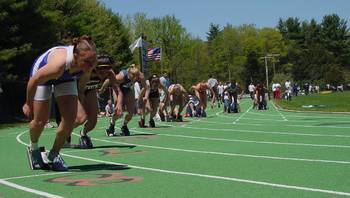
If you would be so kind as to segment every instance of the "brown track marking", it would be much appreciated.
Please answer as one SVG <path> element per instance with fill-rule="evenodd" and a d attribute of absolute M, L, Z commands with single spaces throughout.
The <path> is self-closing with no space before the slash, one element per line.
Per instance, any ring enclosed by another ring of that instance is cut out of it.
<path fill-rule="evenodd" d="M 98 174 L 98 177 L 92 178 L 71 179 L 69 177 L 71 176 L 63 177 L 59 177 L 47 180 L 48 182 L 57 183 L 68 183 L 65 185 L 72 186 L 95 186 L 104 185 L 106 184 L 101 184 L 95 183 L 93 182 L 102 181 L 111 181 L 120 182 L 139 181 L 143 179 L 143 177 L 137 176 L 124 176 L 123 173 L 117 172 L 113 173 L 105 174 Z"/>

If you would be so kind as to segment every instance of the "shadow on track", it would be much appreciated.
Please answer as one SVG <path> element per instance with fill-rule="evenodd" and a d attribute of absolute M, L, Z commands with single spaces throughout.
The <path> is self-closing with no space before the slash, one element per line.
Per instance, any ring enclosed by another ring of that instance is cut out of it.
<path fill-rule="evenodd" d="M 106 164 L 100 163 L 102 164 L 93 164 L 85 165 L 69 166 L 69 171 L 72 172 L 87 172 L 91 171 L 108 170 L 122 170 L 131 169 L 126 165 L 120 165 Z"/>

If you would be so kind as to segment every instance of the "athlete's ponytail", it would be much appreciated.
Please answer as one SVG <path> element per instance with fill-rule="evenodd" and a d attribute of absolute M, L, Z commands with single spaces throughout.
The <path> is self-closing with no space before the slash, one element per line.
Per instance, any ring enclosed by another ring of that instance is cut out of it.
<path fill-rule="evenodd" d="M 82 51 L 96 51 L 96 47 L 91 37 L 86 35 L 82 35 L 82 36 L 74 38 L 73 38 L 72 42 L 74 47 L 74 53 L 78 53 L 78 54 Z"/>

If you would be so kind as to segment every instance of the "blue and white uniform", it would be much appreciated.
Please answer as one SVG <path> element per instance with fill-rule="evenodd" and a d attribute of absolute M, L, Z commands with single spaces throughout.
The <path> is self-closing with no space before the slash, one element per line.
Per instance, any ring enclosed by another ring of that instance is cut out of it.
<path fill-rule="evenodd" d="M 65 70 L 63 74 L 59 78 L 50 80 L 42 84 L 38 85 L 34 99 L 40 101 L 45 100 L 49 100 L 53 92 L 56 97 L 67 95 L 78 95 L 76 79 L 76 76 L 82 73 L 75 73 L 73 74 L 69 73 L 72 64 L 73 58 L 73 52 L 74 46 L 58 46 L 50 49 L 45 52 L 36 59 L 33 65 L 30 73 L 30 77 L 34 76 L 37 71 L 41 68 L 47 65 L 49 56 L 52 51 L 56 49 L 66 49 L 67 53 L 66 57 Z"/>
<path fill-rule="evenodd" d="M 197 97 L 196 97 L 193 95 L 189 95 L 189 100 L 188 104 L 192 103 L 196 108 L 200 103 L 200 102 Z"/>
<path fill-rule="evenodd" d="M 169 87 L 171 84 L 169 79 L 163 76 L 162 75 L 159 79 L 161 84 L 167 88 L 169 88 Z"/>
<path fill-rule="evenodd" d="M 134 89 L 133 87 L 133 83 L 128 77 L 128 69 L 125 69 L 121 71 L 123 73 L 124 77 L 123 81 L 120 85 L 121 90 L 123 94 L 127 93 L 133 90 Z"/>
<path fill-rule="evenodd" d="M 168 89 L 170 85 L 170 80 L 167 78 L 163 76 L 162 75 L 159 79 L 160 83 L 166 88 Z M 160 101 L 164 103 L 166 98 L 166 92 L 165 94 L 164 90 L 161 89 L 159 92 L 160 94 Z"/>

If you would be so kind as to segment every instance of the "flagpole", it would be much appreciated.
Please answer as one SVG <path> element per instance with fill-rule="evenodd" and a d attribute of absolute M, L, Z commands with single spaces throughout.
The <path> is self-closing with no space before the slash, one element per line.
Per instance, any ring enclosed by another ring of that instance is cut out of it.
<path fill-rule="evenodd" d="M 231 80 L 231 73 L 229 68 L 229 83 Z"/>
<path fill-rule="evenodd" d="M 130 45 L 129 48 L 131 50 L 132 54 L 137 47 L 139 50 L 139 57 L 140 67 L 140 71 L 144 73 L 146 77 L 148 75 L 147 72 L 147 44 L 145 40 L 145 37 L 143 33 L 141 33 L 141 36 Z"/>
<path fill-rule="evenodd" d="M 143 42 L 143 38 L 144 34 L 142 32 L 140 36 L 141 40 L 141 46 L 137 49 L 139 49 L 139 54 L 140 68 L 141 72 L 144 73 L 143 56 L 142 58 L 143 54 L 142 50 L 143 46 L 142 44 Z"/>
<path fill-rule="evenodd" d="M 163 71 L 162 58 L 162 49 L 160 46 L 160 53 L 161 57 L 160 55 L 160 62 L 159 60 L 161 67 L 161 75 L 163 75 Z"/>

